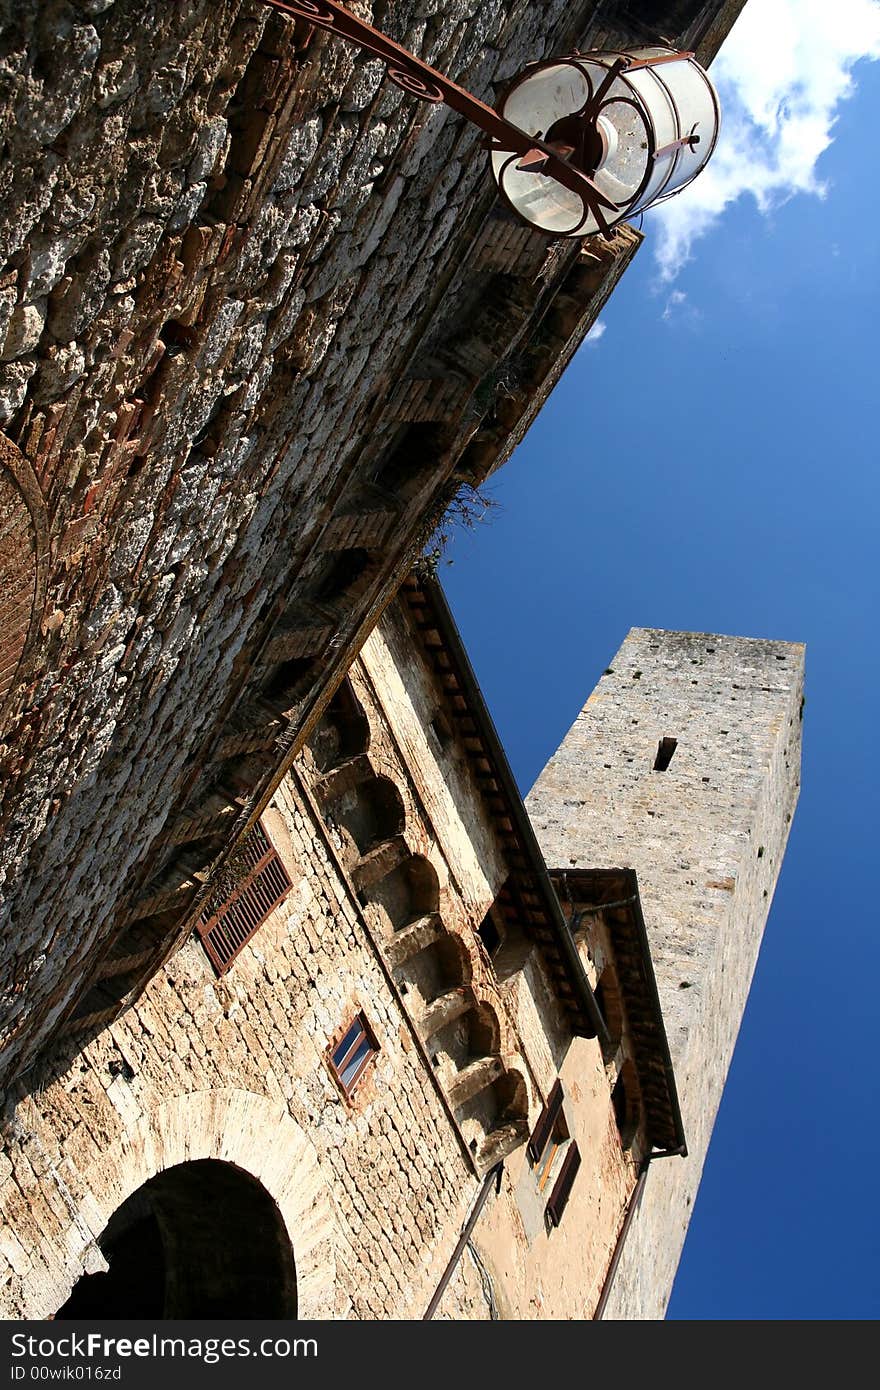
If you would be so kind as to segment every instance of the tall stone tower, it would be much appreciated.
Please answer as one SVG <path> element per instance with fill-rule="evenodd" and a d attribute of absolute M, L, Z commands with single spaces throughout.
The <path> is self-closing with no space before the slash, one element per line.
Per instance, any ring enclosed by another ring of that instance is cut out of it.
<path fill-rule="evenodd" d="M 550 870 L 626 867 L 636 869 L 682 1108 L 689 1156 L 653 1164 L 619 1263 L 604 1316 L 629 1319 L 662 1318 L 669 1298 L 714 1121 L 734 1047 L 798 794 L 804 655 L 800 644 L 633 628 L 525 803 Z"/>

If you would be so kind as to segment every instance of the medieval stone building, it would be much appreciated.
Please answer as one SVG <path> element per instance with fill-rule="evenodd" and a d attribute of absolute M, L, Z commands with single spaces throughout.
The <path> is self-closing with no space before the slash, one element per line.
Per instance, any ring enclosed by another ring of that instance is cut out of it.
<path fill-rule="evenodd" d="M 8 1095 L 0 1178 L 0 1285 L 6 1316 L 293 1314 L 301 1316 L 647 1316 L 665 1305 L 794 804 L 802 656 L 791 646 L 635 633 L 533 794 L 527 817 L 436 585 L 405 577 L 442 508 L 508 458 L 640 244 L 630 227 L 583 244 L 549 241 L 515 223 L 496 201 L 477 132 L 440 107 L 422 107 L 385 81 L 383 67 L 253 0 L 136 5 L 129 0 L 0 0 L 3 222 L 0 228 L 0 731 L 3 933 L 0 945 L 0 1078 Z M 561 51 L 662 40 L 712 58 L 742 0 L 526 4 L 376 4 L 373 20 L 485 98 L 528 61 Z"/>
<path fill-rule="evenodd" d="M 109 1028 L 96 1016 L 53 1048 L 13 1114 L 3 1181 L 6 1316 L 546 1317 L 656 1316 L 665 1306 L 796 798 L 803 650 L 789 644 L 634 631 L 530 797 L 531 827 L 437 584 L 411 579 L 371 637 L 205 910 L 194 934 Z M 99 975 L 108 994 L 142 949 L 143 926 L 134 921 Z"/>

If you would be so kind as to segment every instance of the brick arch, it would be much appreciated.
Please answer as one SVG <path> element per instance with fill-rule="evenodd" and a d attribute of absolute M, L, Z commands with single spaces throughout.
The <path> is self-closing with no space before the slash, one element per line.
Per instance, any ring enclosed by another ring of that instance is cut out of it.
<path fill-rule="evenodd" d="M 295 1256 L 298 1318 L 326 1318 L 334 1315 L 336 1275 L 336 1220 L 314 1146 L 283 1105 L 251 1092 L 232 1088 L 177 1096 L 163 1101 L 130 1125 L 82 1175 L 89 1192 L 68 1232 L 65 1266 L 50 1285 L 42 1271 L 29 1276 L 34 1285 L 25 1291 L 30 1319 L 52 1315 L 84 1271 L 91 1272 L 100 1264 L 97 1240 L 121 1204 L 158 1173 L 197 1159 L 218 1159 L 233 1165 L 258 1181 L 277 1205 Z M 55 1258 L 65 1259 L 60 1249 Z"/>
<path fill-rule="evenodd" d="M 349 760 L 368 751 L 372 739 L 368 718 L 348 676 L 338 688 L 326 707 L 308 745 L 319 774 L 325 775 Z"/>
<path fill-rule="evenodd" d="M 23 660 L 37 633 L 45 599 L 48 551 L 48 522 L 45 505 L 39 485 L 29 463 L 13 443 L 0 433 L 0 593 L 4 595 L 3 613 L 0 619 L 0 722 L 10 692 L 21 669 Z"/>
<path fill-rule="evenodd" d="M 406 818 L 404 802 L 398 787 L 390 778 L 374 773 L 363 778 L 333 797 L 327 798 L 324 813 L 325 817 L 347 833 L 352 843 L 350 854 L 353 863 L 377 846 L 403 833 Z"/>

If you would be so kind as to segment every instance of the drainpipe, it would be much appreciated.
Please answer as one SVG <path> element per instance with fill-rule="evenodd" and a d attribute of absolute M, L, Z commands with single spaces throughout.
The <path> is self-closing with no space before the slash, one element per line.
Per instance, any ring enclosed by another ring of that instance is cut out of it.
<path fill-rule="evenodd" d="M 677 1156 L 686 1156 L 686 1146 L 682 1145 L 674 1148 L 655 1151 L 648 1154 L 643 1161 L 637 1182 L 630 1197 L 625 1217 L 619 1232 L 614 1251 L 593 1316 L 593 1320 L 602 1320 L 610 1295 L 613 1283 L 623 1252 L 627 1236 L 640 1204 L 646 1183 L 650 1164 L 655 1159 Z"/>
<path fill-rule="evenodd" d="M 485 1177 L 479 1190 L 476 1201 L 464 1227 L 455 1248 L 425 1313 L 422 1320 L 431 1320 L 456 1269 L 462 1254 L 474 1229 L 494 1183 L 496 1194 L 500 1193 L 503 1168 L 503 1161 L 497 1164 Z"/>

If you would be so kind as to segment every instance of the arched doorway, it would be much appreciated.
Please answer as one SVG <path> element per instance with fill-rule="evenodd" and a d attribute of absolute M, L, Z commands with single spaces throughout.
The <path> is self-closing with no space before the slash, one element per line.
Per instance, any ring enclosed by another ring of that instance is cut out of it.
<path fill-rule="evenodd" d="M 166 1169 L 137 1189 L 114 1213 L 98 1242 L 109 1266 L 108 1272 L 81 1276 L 55 1317 L 60 1320 L 98 1318 L 287 1318 L 296 1317 L 296 1285 L 293 1252 L 280 1211 L 266 1189 L 249 1174 L 227 1162 L 207 1159 L 188 1162 Z"/>

